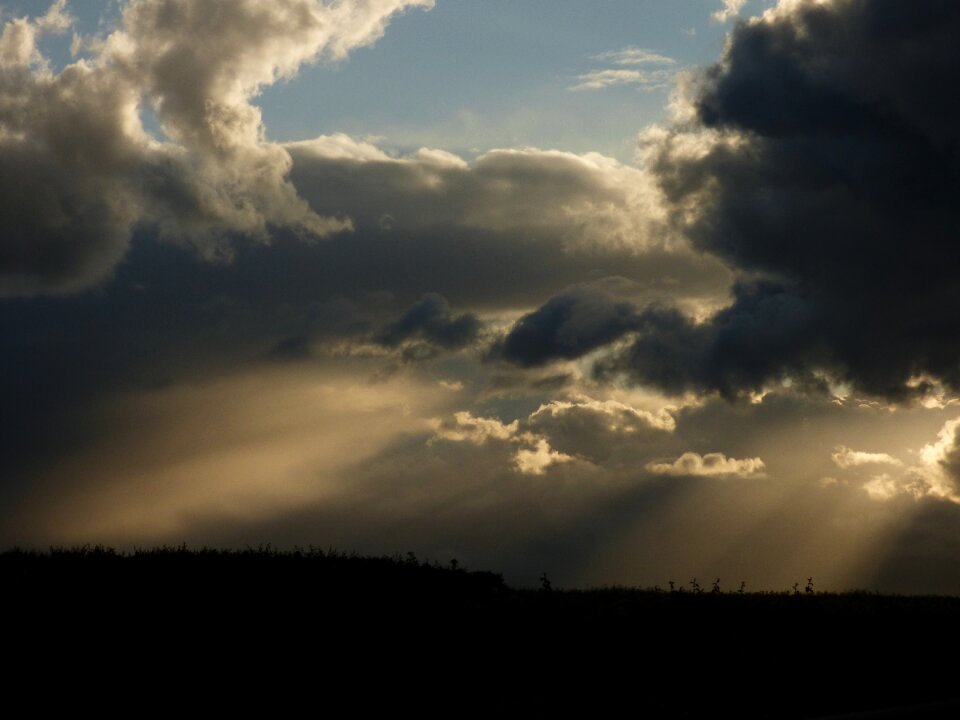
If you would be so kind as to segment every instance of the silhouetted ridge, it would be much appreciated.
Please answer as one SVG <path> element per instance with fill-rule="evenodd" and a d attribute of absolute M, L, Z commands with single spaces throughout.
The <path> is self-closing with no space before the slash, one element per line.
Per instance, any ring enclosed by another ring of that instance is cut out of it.
<path fill-rule="evenodd" d="M 97 547 L 39 553 L 12 551 L 0 555 L 2 605 L 9 622 L 5 646 L 29 676 L 30 669 L 104 673 L 137 685 L 176 670 L 180 677 L 208 678 L 196 692 L 209 697 L 212 687 L 227 683 L 234 694 L 207 698 L 216 706 L 259 707 L 268 713 L 305 700 L 358 717 L 404 710 L 425 717 L 585 717 L 628 711 L 640 717 L 700 717 L 720 711 L 751 718 L 799 718 L 951 700 L 958 696 L 952 664 L 933 661 L 936 651 L 960 641 L 960 598 L 883 596 L 866 592 L 831 594 L 799 589 L 776 593 L 711 592 L 696 585 L 681 591 L 631 589 L 557 590 L 543 576 L 541 589 L 510 589 L 498 574 L 421 562 L 413 557 L 369 557 L 315 549 L 282 551 L 265 548 L 234 551 L 166 547 L 124 554 Z M 946 713 L 903 716 L 954 717 L 958 707 L 951 704 Z M 177 698 L 185 687 L 174 685 L 165 690 Z M 92 647 L 105 659 L 91 666 Z"/>

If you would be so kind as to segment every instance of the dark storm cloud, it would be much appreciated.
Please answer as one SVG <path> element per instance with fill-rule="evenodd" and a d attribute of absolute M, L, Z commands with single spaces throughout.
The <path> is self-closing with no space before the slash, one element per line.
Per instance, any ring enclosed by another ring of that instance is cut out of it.
<path fill-rule="evenodd" d="M 588 286 L 572 287 L 552 298 L 537 310 L 524 316 L 516 323 L 500 345 L 498 352 L 506 359 L 523 366 L 535 366 L 557 359 L 574 359 L 617 339 L 637 326 L 637 311 L 632 303 L 616 299 L 599 289 Z"/>
<path fill-rule="evenodd" d="M 639 383 L 653 385 L 673 393 L 718 391 L 726 397 L 734 397 L 741 391 L 760 391 L 765 383 L 789 376 L 795 379 L 815 384 L 815 380 L 808 376 L 808 368 L 817 366 L 824 351 L 817 342 L 814 314 L 803 299 L 775 284 L 760 283 L 736 285 L 733 305 L 719 312 L 707 323 L 697 324 L 675 310 L 668 308 L 648 308 L 640 314 L 638 324 L 640 331 L 631 346 L 621 354 L 599 361 L 595 369 L 599 376 L 622 373 Z"/>
<path fill-rule="evenodd" d="M 496 349 L 503 358 L 524 367 L 536 366 L 559 360 L 575 359 L 630 334 L 633 339 L 627 350 L 598 360 L 593 367 L 598 378 L 622 373 L 641 384 L 652 385 L 672 393 L 720 391 L 725 396 L 734 397 L 743 389 L 760 390 L 765 382 L 787 375 L 812 381 L 806 374 L 807 365 L 816 363 L 820 349 L 811 340 L 813 315 L 802 299 L 773 283 L 735 285 L 733 305 L 713 316 L 709 323 L 694 323 L 687 315 L 668 305 L 656 304 L 641 307 L 589 285 L 569 288 L 517 322 Z"/>
<path fill-rule="evenodd" d="M 473 313 L 453 314 L 446 299 L 436 293 L 428 293 L 404 312 L 398 319 L 384 327 L 375 337 L 377 341 L 387 346 L 396 347 L 409 340 L 420 340 L 447 350 L 461 348 L 475 341 L 481 328 L 480 320 Z"/>
<path fill-rule="evenodd" d="M 743 273 L 731 306 L 701 324 L 663 306 L 632 310 L 622 304 L 589 302 L 565 292 L 521 320 L 504 342 L 505 357 L 525 366 L 578 356 L 633 332 L 637 337 L 629 349 L 597 366 L 600 373 L 617 372 L 672 392 L 718 392 L 731 398 L 789 376 L 815 386 L 822 371 L 867 393 L 895 399 L 926 391 L 932 378 L 960 391 L 960 339 L 953 320 L 960 314 L 960 298 L 954 266 L 960 221 L 960 131 L 960 99 L 952 90 L 960 81 L 960 55 L 955 40 L 960 30 L 960 5 L 944 2 L 909 4 L 893 1 L 838 0 L 830 3 L 788 2 L 763 19 L 740 25 L 732 34 L 724 59 L 705 73 L 692 101 L 693 121 L 647 137 L 647 157 L 672 205 L 676 226 L 698 246 Z"/>
<path fill-rule="evenodd" d="M 924 388 L 916 378 L 929 375 L 960 391 L 960 337 L 955 328 L 960 306 L 956 272 L 960 179 L 960 96 L 953 90 L 960 82 L 960 5 L 950 2 L 905 3 L 899 0 L 838 0 L 785 3 L 762 19 L 739 25 L 733 32 L 723 60 L 707 71 L 693 99 L 694 122 L 648 138 L 651 165 L 674 208 L 676 222 L 698 247 L 726 260 L 732 267 L 767 278 L 763 283 L 741 283 L 733 306 L 700 327 L 677 320 L 657 334 L 643 336 L 618 362 L 635 379 L 669 388 L 716 389 L 728 394 L 754 389 L 780 374 L 824 370 L 865 392 L 898 399 Z"/>

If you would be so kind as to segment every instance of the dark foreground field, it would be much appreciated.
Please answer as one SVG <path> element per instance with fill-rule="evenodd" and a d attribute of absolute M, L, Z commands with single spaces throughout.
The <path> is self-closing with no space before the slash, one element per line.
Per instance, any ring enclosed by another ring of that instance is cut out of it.
<path fill-rule="evenodd" d="M 509 589 L 498 575 L 419 563 L 413 558 L 368 558 L 318 552 L 225 552 L 166 549 L 125 555 L 91 549 L 41 554 L 10 552 L 0 555 L 5 658 L 14 666 L 4 676 L 8 699 L 26 700 L 37 716 L 54 707 L 138 716 L 160 711 L 194 714 L 351 717 L 689 717 L 810 718 L 866 711 L 865 717 L 960 717 L 960 684 L 955 657 L 960 644 L 960 599 L 804 592 L 773 594 L 616 589 L 578 591 Z M 881 709 L 909 707 L 913 710 L 874 716 Z"/>

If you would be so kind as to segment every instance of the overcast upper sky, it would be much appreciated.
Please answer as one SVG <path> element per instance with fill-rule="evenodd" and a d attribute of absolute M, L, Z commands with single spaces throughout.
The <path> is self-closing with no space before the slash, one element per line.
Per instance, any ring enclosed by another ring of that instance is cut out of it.
<path fill-rule="evenodd" d="M 504 572 L 509 582 L 532 585 L 544 571 L 559 585 L 710 581 L 781 590 L 812 576 L 819 589 L 860 587 L 901 592 L 960 592 L 960 289 L 955 270 L 960 232 L 959 5 L 945 0 L 601 0 L 137 0 L 73 3 L 24 0 L 0 3 L 0 544 L 38 547 L 80 544 L 311 545 L 380 554 L 406 553 Z"/>

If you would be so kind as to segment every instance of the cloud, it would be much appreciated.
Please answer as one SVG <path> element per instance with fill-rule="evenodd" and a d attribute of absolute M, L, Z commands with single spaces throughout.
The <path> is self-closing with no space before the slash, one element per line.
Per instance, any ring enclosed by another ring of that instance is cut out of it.
<path fill-rule="evenodd" d="M 622 85 L 633 85 L 643 91 L 652 91 L 668 88 L 674 77 L 674 71 L 667 69 L 677 64 L 673 59 L 649 50 L 635 47 L 628 47 L 620 50 L 607 52 L 592 56 L 593 60 L 611 63 L 619 67 L 594 70 L 577 76 L 577 83 L 567 89 L 573 91 L 596 90 Z M 625 69 L 625 66 L 636 66 L 632 69 Z"/>
<path fill-rule="evenodd" d="M 553 401 L 543 404 L 529 415 L 507 423 L 495 418 L 477 417 L 469 411 L 454 412 L 453 421 L 435 418 L 430 422 L 434 432 L 428 443 L 433 444 L 440 440 L 482 446 L 494 439 L 517 447 L 511 451 L 510 465 L 521 474 L 541 475 L 554 465 L 581 460 L 598 467 L 609 461 L 614 452 L 626 448 L 635 453 L 646 453 L 649 458 L 665 435 L 674 431 L 675 421 L 667 409 L 652 412 L 638 409 L 617 400 L 597 400 L 582 395 L 575 401 Z M 635 461 L 624 458 L 612 462 L 616 467 Z"/>
<path fill-rule="evenodd" d="M 539 309 L 519 319 L 498 347 L 503 358 L 522 366 L 535 366 L 562 359 L 574 359 L 624 338 L 633 338 L 627 348 L 598 358 L 594 366 L 594 375 L 603 380 L 623 375 L 637 383 L 663 389 L 673 394 L 719 392 L 726 397 L 735 397 L 745 389 L 760 393 L 766 384 L 790 373 L 810 382 L 805 364 L 816 352 L 805 347 L 810 331 L 810 311 L 798 298 L 777 286 L 758 283 L 733 287 L 734 304 L 710 317 L 708 322 L 698 322 L 669 302 L 652 302 L 645 306 L 618 298 L 603 288 L 588 285 L 573 287 L 552 298 Z"/>
<path fill-rule="evenodd" d="M 103 38 L 82 44 L 91 54 L 52 74 L 36 43 L 42 33 L 66 31 L 72 20 L 59 0 L 38 20 L 20 18 L 5 23 L 0 40 L 0 208 L 6 224 L 0 247 L 0 295 L 72 292 L 106 279 L 125 254 L 134 227 L 153 226 L 170 239 L 193 246 L 208 258 L 230 256 L 229 235 L 236 232 L 265 242 L 271 227 L 285 227 L 304 236 L 318 237 L 351 228 L 348 219 L 314 214 L 288 180 L 291 158 L 281 146 L 266 141 L 259 111 L 250 101 L 262 87 L 294 73 L 301 64 L 322 56 L 337 59 L 380 38 L 391 15 L 410 6 L 430 7 L 433 0 L 383 0 L 330 4 L 312 0 L 281 0 L 268 6 L 249 0 L 202 2 L 195 0 L 133 0 L 123 5 L 119 26 Z M 144 130 L 138 112 L 147 105 L 154 111 L 165 138 L 155 140 Z"/>
<path fill-rule="evenodd" d="M 903 465 L 902 461 L 886 453 L 875 453 L 853 450 L 844 446 L 837 446 L 831 456 L 831 458 L 838 467 L 845 469 L 863 465 L 880 464 Z"/>
<path fill-rule="evenodd" d="M 873 477 L 862 486 L 864 490 L 871 499 L 876 500 L 889 500 L 895 497 L 903 491 L 898 482 L 888 474 L 882 474 Z"/>
<path fill-rule="evenodd" d="M 603 359 L 596 368 L 598 375 L 607 377 L 622 374 L 640 383 L 656 386 L 675 394 L 687 392 L 706 393 L 717 391 L 730 399 L 744 392 L 762 392 L 765 386 L 789 374 L 805 377 L 806 363 L 817 351 L 804 346 L 811 331 L 810 311 L 801 300 L 773 285 L 757 283 L 748 285 L 738 284 L 733 288 L 734 303 L 701 324 L 672 307 L 649 307 L 639 315 L 638 324 L 642 330 L 631 346 L 618 355 Z"/>
<path fill-rule="evenodd" d="M 636 462 L 637 454 L 658 452 L 666 437 L 676 429 L 676 422 L 669 409 L 663 408 L 653 411 L 638 408 L 614 399 L 601 400 L 578 394 L 570 400 L 554 400 L 544 403 L 527 418 L 526 425 L 533 433 L 549 438 L 550 444 L 564 453 L 598 464 L 630 464 Z"/>
<path fill-rule="evenodd" d="M 649 463 L 646 467 L 648 471 L 657 474 L 679 476 L 720 476 L 757 477 L 762 475 L 766 466 L 760 458 L 751 458 L 739 460 L 734 458 L 728 458 L 721 453 L 708 453 L 702 456 L 693 452 L 686 452 L 671 463 Z"/>
<path fill-rule="evenodd" d="M 0 358 L 0 393 L 6 400 L 2 413 L 8 430 L 0 439 L 8 471 L 21 462 L 26 463 L 22 482 L 37 474 L 35 464 L 59 455 L 59 444 L 85 423 L 80 418 L 113 394 L 192 382 L 214 374 L 235 372 L 271 359 L 320 367 L 329 360 L 354 364 L 371 378 L 390 363 L 402 373 L 421 373 L 411 362 L 398 367 L 397 359 L 435 358 L 417 367 L 469 386 L 490 384 L 491 392 L 536 393 L 531 410 L 571 381 L 570 370 L 510 370 L 499 363 L 476 369 L 474 352 L 451 353 L 422 334 L 455 330 L 462 315 L 482 318 L 484 329 L 472 347 L 479 351 L 525 307 L 529 307 L 561 286 L 591 275 L 629 274 L 592 283 L 640 302 L 645 298 L 668 297 L 694 301 L 723 295 L 728 275 L 720 265 L 687 253 L 643 251 L 617 245 L 578 246 L 579 235 L 572 229 L 504 225 L 500 230 L 459 225 L 443 206 L 430 218 L 432 205 L 421 198 L 423 214 L 410 219 L 400 211 L 398 225 L 388 231 L 366 225 L 378 208 L 360 216 L 355 233 L 335 236 L 316 243 L 303 243 L 289 233 L 278 232 L 269 244 L 236 238 L 231 263 L 207 262 L 188 247 L 160 240 L 150 232 L 139 232 L 128 251 L 119 245 L 124 261 L 92 292 L 44 298 L 0 300 L 0 323 L 4 328 Z M 374 338 L 419 303 L 431 288 L 449 299 L 449 318 L 437 314 L 427 323 L 394 348 L 373 343 Z M 418 194 L 399 190 L 389 203 L 414 203 Z M 522 195 L 530 179 L 521 175 L 514 187 Z M 456 365 L 440 369 L 448 360 Z"/>
<path fill-rule="evenodd" d="M 673 75 L 670 71 L 659 70 L 602 69 L 604 70 L 596 70 L 577 76 L 578 83 L 567 88 L 572 91 L 597 90 L 622 85 L 634 85 L 644 91 L 651 91 L 664 89 L 668 87 Z"/>
<path fill-rule="evenodd" d="M 285 145 L 293 160 L 292 178 L 298 189 L 318 213 L 342 212 L 352 218 L 358 230 L 399 233 L 453 225 L 465 229 L 493 231 L 522 230 L 533 236 L 551 235 L 570 248 L 626 248 L 639 251 L 672 246 L 666 225 L 667 213 L 654 180 L 638 169 L 596 153 L 579 154 L 530 148 L 486 152 L 471 163 L 447 152 L 425 148 L 406 156 L 392 157 L 373 145 L 339 134 Z M 384 215 L 389 215 L 388 227 L 383 226 Z"/>
<path fill-rule="evenodd" d="M 872 501 L 888 501 L 903 497 L 926 501 L 947 500 L 960 504 L 960 417 L 946 422 L 938 433 L 936 440 L 921 447 L 916 453 L 917 462 L 906 466 L 900 460 L 885 453 L 871 453 L 855 451 L 840 445 L 831 456 L 835 464 L 844 469 L 860 466 L 882 464 L 897 466 L 903 468 L 897 475 L 890 472 L 874 475 L 861 485 Z"/>
<path fill-rule="evenodd" d="M 545 439 L 539 438 L 532 449 L 521 448 L 517 450 L 514 459 L 517 468 L 522 474 L 543 475 L 549 467 L 557 464 L 573 461 L 572 457 L 553 450 Z"/>
<path fill-rule="evenodd" d="M 377 341 L 387 346 L 396 347 L 407 341 L 416 340 L 447 350 L 459 349 L 475 341 L 481 328 L 481 323 L 475 315 L 469 313 L 453 316 L 446 298 L 434 293 L 428 293 L 404 312 L 398 319 L 382 328 L 376 337 Z"/>
<path fill-rule="evenodd" d="M 516 436 L 519 423 L 515 421 L 505 424 L 494 418 L 475 417 L 468 411 L 459 411 L 454 414 L 454 423 L 434 419 L 432 423 L 435 437 L 444 440 L 454 442 L 467 442 L 477 445 L 483 445 L 490 439 L 506 441 L 511 440 Z"/>
<path fill-rule="evenodd" d="M 249 100 L 263 87 L 293 76 L 302 64 L 323 56 L 340 60 L 355 48 L 368 45 L 381 38 L 392 15 L 409 7 L 432 7 L 434 0 L 362 0 L 350 3 L 324 3 L 313 0 L 280 0 L 267 6 L 252 0 L 201 2 L 194 0 L 139 0 L 124 8 L 122 28 L 106 40 L 104 55 L 134 77 L 154 107 L 165 134 L 183 146 L 207 156 L 227 156 L 234 162 L 242 161 L 242 151 L 263 150 L 261 117 Z"/>
<path fill-rule="evenodd" d="M 960 417 L 946 422 L 939 432 L 936 441 L 921 448 L 918 454 L 921 461 L 919 466 L 911 469 L 916 485 L 922 488 L 923 493 L 960 502 Z"/>
<path fill-rule="evenodd" d="M 615 65 L 625 66 L 634 65 L 656 65 L 671 66 L 677 64 L 674 59 L 651 50 L 632 46 L 618 50 L 605 52 L 592 56 L 592 60 L 609 62 Z"/>
<path fill-rule="evenodd" d="M 228 230 L 266 238 L 268 225 L 280 225 L 317 237 L 350 228 L 347 220 L 320 217 L 311 211 L 287 178 L 292 162 L 283 147 L 265 141 L 260 112 L 250 101 L 262 87 L 293 76 L 302 64 L 323 56 L 341 60 L 352 50 L 380 39 L 391 16 L 409 7 L 432 7 L 432 0 L 364 0 L 360 2 L 328 4 L 310 0 L 282 0 L 267 6 L 251 1 L 199 3 L 194 0 L 134 1 L 125 8 L 121 28 L 105 40 L 103 56 L 118 72 L 129 77 L 151 105 L 166 136 L 193 161 L 195 170 L 187 177 L 165 178 L 158 194 L 165 205 L 175 203 L 174 226 L 161 225 L 169 233 L 202 238 Z M 178 202 L 187 191 L 189 203 Z"/>
<path fill-rule="evenodd" d="M 719 261 L 690 251 L 685 242 L 669 230 L 667 209 L 651 175 L 600 155 L 530 149 L 490 151 L 470 162 L 448 153 L 426 149 L 394 158 L 373 145 L 342 135 L 333 135 L 285 145 L 293 160 L 291 178 L 298 191 L 320 216 L 342 213 L 353 220 L 353 234 L 333 237 L 309 251 L 326 262 L 307 261 L 328 286 L 348 294 L 349 288 L 389 290 L 411 302 L 429 288 L 458 306 L 528 307 L 567 284 L 583 281 L 585 267 L 596 277 L 620 276 L 646 288 L 647 297 L 725 297 L 731 276 Z"/>
<path fill-rule="evenodd" d="M 535 366 L 559 359 L 575 359 L 595 349 L 611 343 L 638 326 L 637 310 L 632 303 L 614 298 L 602 289 L 587 285 L 571 287 L 552 298 L 537 310 L 520 318 L 502 341 L 498 351 L 505 359 L 523 366 Z"/>
<path fill-rule="evenodd" d="M 67 8 L 67 0 L 55 0 L 45 14 L 36 20 L 36 28 L 43 32 L 60 33 L 64 33 L 70 29 L 75 22 L 75 18 Z"/>
<path fill-rule="evenodd" d="M 960 215 L 955 198 L 960 190 L 960 105 L 950 89 L 960 80 L 960 57 L 954 40 L 960 30 L 960 7 L 946 2 L 903 9 L 898 3 L 800 0 L 785 3 L 732 31 L 722 60 L 704 72 L 675 103 L 677 123 L 648 131 L 642 136 L 644 165 L 657 176 L 672 208 L 675 229 L 702 250 L 720 258 L 741 275 L 731 305 L 705 322 L 661 315 L 659 331 L 642 334 L 610 367 L 637 382 L 674 390 L 718 391 L 730 397 L 752 393 L 785 377 L 824 377 L 864 395 L 900 402 L 929 395 L 931 381 L 960 392 L 960 340 L 950 320 L 960 313 L 951 261 Z"/>
<path fill-rule="evenodd" d="M 136 94 L 122 83 L 110 81 L 88 64 L 78 63 L 56 77 L 50 74 L 36 46 L 37 37 L 44 32 L 43 23 L 19 19 L 6 23 L 0 36 L 0 214 L 4 219 L 4 232 L 0 242 L 0 295 L 27 294 L 47 289 L 70 290 L 96 282 L 106 276 L 125 252 L 127 239 L 142 210 L 137 193 L 132 190 L 128 168 L 137 162 L 142 149 L 142 140 L 131 127 L 135 117 Z"/>
<path fill-rule="evenodd" d="M 740 12 L 746 3 L 746 0 L 722 0 L 723 7 L 719 10 L 712 13 L 711 18 L 714 22 L 723 23 L 738 16 Z"/>
<path fill-rule="evenodd" d="M 588 413 L 603 417 L 611 429 L 632 434 L 641 428 L 650 428 L 670 432 L 676 428 L 675 420 L 668 410 L 662 409 L 656 413 L 638 409 L 627 404 L 616 400 L 598 400 L 586 397 L 581 397 L 574 401 L 557 400 L 542 405 L 530 416 L 532 420 L 539 417 L 562 418 L 573 414 Z"/>
<path fill-rule="evenodd" d="M 485 445 L 489 440 L 508 441 L 520 445 L 512 454 L 512 467 L 521 474 L 536 475 L 543 475 L 551 466 L 572 461 L 572 457 L 553 450 L 545 437 L 533 435 L 529 433 L 518 434 L 519 420 L 506 424 L 494 418 L 474 417 L 469 411 L 461 411 L 454 414 L 454 424 L 437 419 L 432 420 L 434 435 L 430 442 L 434 442 L 439 439 L 454 442 L 465 442 L 479 446 Z"/>

